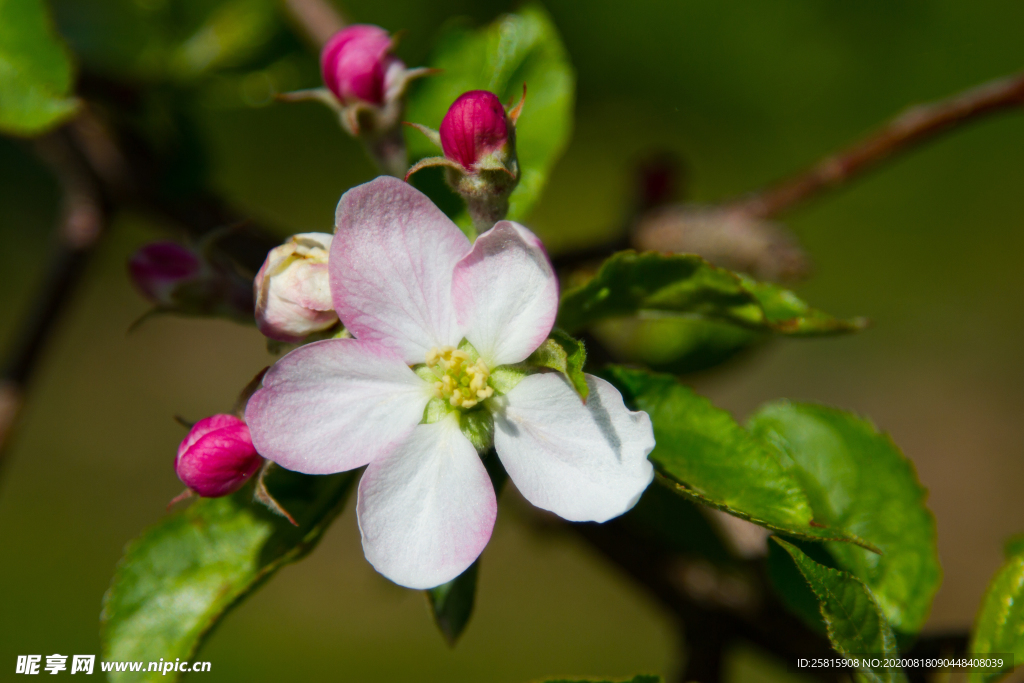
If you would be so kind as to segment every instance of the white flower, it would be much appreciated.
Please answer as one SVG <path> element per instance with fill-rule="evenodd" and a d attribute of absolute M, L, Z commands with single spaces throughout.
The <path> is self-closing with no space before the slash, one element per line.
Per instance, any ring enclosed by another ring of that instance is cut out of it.
<path fill-rule="evenodd" d="M 559 286 L 539 239 L 523 226 L 503 220 L 471 244 L 455 225 L 420 192 L 395 178 L 382 177 L 346 192 L 339 205 L 329 267 L 334 309 L 355 339 L 326 340 L 306 345 L 285 356 L 268 372 L 245 414 L 258 453 L 289 469 L 312 474 L 336 473 L 368 465 L 359 485 L 357 511 L 365 556 L 381 574 L 411 589 L 434 587 L 458 577 L 479 555 L 490 538 L 496 514 L 496 495 L 476 449 L 459 428 L 469 416 L 493 417 L 493 445 L 510 478 L 526 499 L 571 521 L 605 521 L 631 509 L 654 476 L 646 456 L 655 445 L 650 419 L 645 413 L 628 411 L 616 389 L 598 377 L 586 376 L 591 393 L 585 405 L 560 373 L 528 375 L 503 395 L 490 377 L 499 367 L 524 361 L 549 335 L 557 312 Z M 444 408 L 431 413 L 444 416 L 428 425 L 423 419 L 429 402 Z"/>

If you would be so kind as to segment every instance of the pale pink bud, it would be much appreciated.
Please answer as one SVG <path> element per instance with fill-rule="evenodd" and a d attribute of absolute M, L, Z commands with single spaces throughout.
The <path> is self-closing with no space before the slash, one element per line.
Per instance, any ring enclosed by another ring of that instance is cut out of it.
<path fill-rule="evenodd" d="M 404 70 L 404 65 L 395 57 L 389 54 L 392 44 L 391 37 L 384 29 L 371 25 L 353 25 L 335 34 L 324 47 L 321 54 L 321 67 L 324 83 L 344 106 L 359 101 L 379 106 L 384 103 L 390 81 Z"/>
<path fill-rule="evenodd" d="M 339 322 L 333 309 L 327 266 L 329 252 L 333 236 L 325 233 L 305 233 L 292 236 L 283 244 L 271 250 L 254 280 L 256 304 L 255 315 L 258 328 L 267 337 L 284 342 L 298 342 L 311 333 L 324 330 Z"/>
<path fill-rule="evenodd" d="M 131 256 L 128 262 L 128 267 L 131 278 L 142 294 L 153 303 L 166 307 L 174 306 L 174 292 L 182 284 L 197 278 L 202 271 L 203 265 L 200 256 L 194 251 L 174 242 L 164 241 L 144 245 Z"/>
<path fill-rule="evenodd" d="M 232 415 L 217 414 L 197 422 L 179 446 L 175 462 L 176 473 L 181 481 L 191 490 L 203 497 L 221 497 L 237 491 L 261 466 L 262 460 L 254 448 L 249 429 L 244 421 Z"/>
<path fill-rule="evenodd" d="M 442 150 L 448 159 L 455 161 L 468 170 L 473 170 L 482 158 L 501 150 L 508 143 L 511 126 L 504 108 L 497 96 L 488 91 L 478 90 L 464 93 L 451 105 L 442 122 L 439 131 Z"/>

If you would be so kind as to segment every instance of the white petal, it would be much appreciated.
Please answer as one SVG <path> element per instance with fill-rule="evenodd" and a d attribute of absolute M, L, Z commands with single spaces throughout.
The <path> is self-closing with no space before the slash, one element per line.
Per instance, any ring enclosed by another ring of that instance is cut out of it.
<path fill-rule="evenodd" d="M 291 470 L 312 474 L 326 474 L 350 470 L 365 465 L 405 440 L 422 418 L 424 409 L 430 398 L 430 387 L 412 372 L 392 350 L 369 342 L 344 339 L 319 341 L 296 349 L 277 362 L 264 377 L 262 387 L 247 403 L 246 417 L 257 451 L 263 456 Z"/>
<path fill-rule="evenodd" d="M 558 283 L 553 268 L 539 239 L 525 227 L 511 221 L 501 221 L 478 238 L 470 252 L 456 266 L 453 281 L 453 297 L 458 317 L 466 336 L 490 367 L 519 362 L 526 359 L 545 339 L 553 327 L 558 307 Z"/>
<path fill-rule="evenodd" d="M 377 342 L 392 348 L 410 365 L 424 362 L 426 354 L 433 347 L 458 344 L 463 337 L 451 301 L 451 280 L 455 264 L 470 250 L 469 240 L 427 197 L 405 182 L 392 177 L 380 177 L 344 193 L 337 208 L 336 229 L 329 260 L 330 284 L 334 307 L 345 326 L 358 339 Z"/>
<path fill-rule="evenodd" d="M 618 391 L 607 381 L 586 375 L 590 392 L 585 406 L 561 374 L 545 373 L 525 377 L 504 399 L 504 408 L 495 412 L 495 448 L 510 477 L 524 497 L 538 507 L 549 510 L 570 521 L 606 521 L 631 509 L 653 478 L 654 470 L 647 457 L 655 444 L 650 418 L 646 413 L 628 411 Z"/>
<path fill-rule="evenodd" d="M 358 520 L 365 557 L 376 570 L 399 585 L 421 589 L 435 587 L 456 578 L 472 564 L 483 550 L 491 536 L 497 509 L 495 494 L 487 473 L 475 449 L 460 431 L 456 419 L 452 416 L 439 422 L 416 427 L 407 441 L 386 456 L 370 464 L 360 481 L 357 508 Z"/>

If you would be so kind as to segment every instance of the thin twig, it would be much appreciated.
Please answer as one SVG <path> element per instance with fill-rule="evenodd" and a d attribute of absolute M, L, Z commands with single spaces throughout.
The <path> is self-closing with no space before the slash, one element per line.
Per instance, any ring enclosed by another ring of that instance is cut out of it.
<path fill-rule="evenodd" d="M 827 190 L 842 186 L 897 154 L 933 138 L 938 135 L 991 114 L 1024 105 L 1024 73 L 1010 77 L 994 80 L 940 101 L 912 107 L 863 140 L 823 160 L 808 170 L 776 185 L 771 186 L 735 203 L 731 207 L 753 218 L 767 218 L 775 216 Z"/>
<path fill-rule="evenodd" d="M 340 11 L 326 0 L 282 0 L 285 8 L 293 20 L 317 49 L 324 45 L 332 35 L 344 28 L 347 23 Z"/>
<path fill-rule="evenodd" d="M 31 303 L 26 317 L 17 327 L 16 337 L 0 372 L 0 467 L 4 462 L 13 431 L 35 371 L 47 346 L 47 341 L 57 326 L 82 276 L 92 251 L 104 230 L 109 209 L 88 162 L 83 158 L 73 140 L 76 122 L 36 140 L 35 150 L 56 176 L 62 190 L 62 207 L 45 277 Z"/>

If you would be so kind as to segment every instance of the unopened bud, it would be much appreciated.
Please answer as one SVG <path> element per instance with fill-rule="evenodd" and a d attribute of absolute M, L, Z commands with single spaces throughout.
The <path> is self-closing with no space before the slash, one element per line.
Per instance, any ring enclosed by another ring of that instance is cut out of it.
<path fill-rule="evenodd" d="M 445 157 L 457 162 L 467 170 L 474 171 L 481 165 L 503 166 L 512 153 L 510 135 L 514 129 L 502 104 L 496 95 L 488 91 L 478 90 L 464 93 L 452 105 L 444 117 L 439 130 L 440 141 Z"/>
<path fill-rule="evenodd" d="M 325 233 L 305 233 L 292 236 L 283 244 L 271 250 L 255 278 L 254 287 L 256 302 L 255 315 L 258 328 L 266 337 L 285 342 L 298 342 L 312 333 L 328 329 L 338 322 L 338 317 L 333 308 L 327 267 L 328 257 L 333 236 Z"/>
<path fill-rule="evenodd" d="M 324 47 L 321 54 L 321 69 L 325 85 L 343 105 L 349 105 L 360 101 L 378 106 L 383 105 L 389 84 L 389 77 L 393 82 L 404 70 L 404 64 L 390 53 L 392 42 L 388 33 L 380 27 L 369 25 L 353 25 L 335 34 Z"/>
<path fill-rule="evenodd" d="M 129 258 L 128 267 L 131 278 L 136 286 L 147 299 L 161 307 L 170 308 L 174 306 L 175 292 L 182 284 L 198 279 L 203 269 L 202 258 L 194 251 L 174 242 L 164 241 L 151 243 L 143 246 Z"/>
<path fill-rule="evenodd" d="M 257 472 L 263 462 L 253 445 L 249 429 L 244 421 L 232 415 L 218 414 L 201 420 L 194 425 L 179 447 L 175 461 L 175 469 L 180 480 L 192 491 L 203 497 L 221 497 L 237 491 Z"/>
<path fill-rule="evenodd" d="M 211 240 L 207 240 L 204 248 L 192 249 L 173 242 L 157 242 L 144 245 L 129 258 L 128 267 L 130 277 L 140 291 L 156 308 L 149 313 L 173 313 L 190 316 L 218 316 L 248 323 L 252 322 L 253 301 L 251 284 L 230 261 L 213 249 Z"/>
<path fill-rule="evenodd" d="M 407 156 L 401 127 L 406 91 L 413 80 L 437 72 L 428 68 L 406 68 L 405 64 L 391 53 L 396 41 L 382 28 L 370 25 L 354 25 L 337 32 L 327 43 L 321 53 L 321 70 L 325 87 L 277 95 L 283 101 L 313 100 L 328 105 L 338 116 L 343 128 L 362 141 L 369 155 L 381 171 L 401 178 L 407 169 Z"/>
<path fill-rule="evenodd" d="M 515 142 L 515 125 L 522 109 L 523 101 L 507 112 L 496 95 L 488 91 L 478 90 L 464 93 L 451 105 L 442 122 L 438 132 L 417 124 L 412 124 L 442 149 L 444 156 L 422 159 L 410 169 L 407 178 L 417 171 L 430 166 L 446 166 L 446 179 L 449 185 L 463 197 L 477 232 L 483 232 L 505 217 L 509 207 L 509 197 L 520 179 Z"/>

